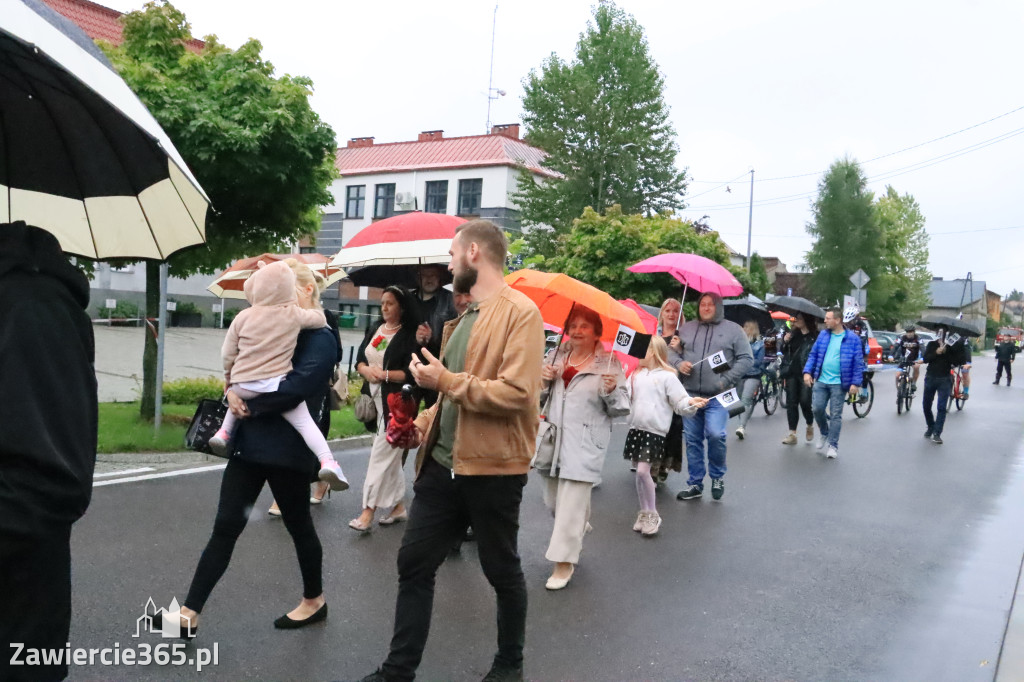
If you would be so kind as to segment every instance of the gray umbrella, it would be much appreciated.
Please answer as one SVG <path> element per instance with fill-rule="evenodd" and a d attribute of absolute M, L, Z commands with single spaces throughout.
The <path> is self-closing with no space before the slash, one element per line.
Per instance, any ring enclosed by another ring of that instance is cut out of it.
<path fill-rule="evenodd" d="M 941 325 L 952 331 L 968 337 L 980 337 L 981 333 L 972 325 L 960 319 L 948 316 L 929 316 L 917 322 L 918 325 L 936 332 Z"/>
<path fill-rule="evenodd" d="M 825 311 L 820 307 L 808 300 L 804 298 L 796 296 L 777 296 L 767 303 L 767 307 L 771 310 L 778 310 L 792 315 L 801 314 L 807 315 L 823 321 L 825 317 Z"/>
<path fill-rule="evenodd" d="M 764 302 L 755 296 L 749 294 L 746 298 L 723 300 L 724 318 L 741 325 L 750 320 L 754 320 L 758 325 L 760 332 L 764 335 L 771 333 L 774 328 L 774 323 Z"/>

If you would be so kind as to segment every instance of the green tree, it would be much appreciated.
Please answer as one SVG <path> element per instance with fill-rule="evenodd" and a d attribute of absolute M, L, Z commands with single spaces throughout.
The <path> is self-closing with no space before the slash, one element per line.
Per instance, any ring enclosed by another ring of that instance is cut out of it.
<path fill-rule="evenodd" d="M 929 285 L 931 278 L 929 267 L 929 238 L 925 228 L 925 218 L 913 196 L 908 194 L 901 195 L 891 186 L 887 186 L 885 193 L 875 201 L 875 215 L 882 233 L 882 264 L 877 277 L 868 284 L 869 305 L 871 317 L 878 328 L 893 328 L 898 324 L 919 316 L 929 303 Z"/>
<path fill-rule="evenodd" d="M 852 289 L 848 278 L 859 269 L 863 269 L 874 281 L 882 269 L 883 238 L 874 210 L 872 193 L 866 189 L 866 178 L 858 163 L 852 159 L 844 158 L 833 163 L 818 184 L 818 195 L 812 206 L 813 220 L 806 225 L 807 231 L 816 239 L 806 257 L 807 264 L 811 270 L 811 286 L 821 304 L 832 304 Z M 868 310 L 872 310 L 878 301 L 869 283 L 868 292 Z"/>
<path fill-rule="evenodd" d="M 235 51 L 222 46 L 213 35 L 204 37 L 205 47 L 198 55 L 184 46 L 192 37 L 184 15 L 167 2 L 148 2 L 143 9 L 124 15 L 124 42 L 119 46 L 102 45 L 116 68 L 162 126 L 211 199 L 212 208 L 207 217 L 206 245 L 173 255 L 169 261 L 171 275 L 211 274 L 237 258 L 278 249 L 285 243 L 313 234 L 319 229 L 321 206 L 333 203 L 328 188 L 334 176 L 335 135 L 308 104 L 313 85 L 309 78 L 285 75 L 275 78 L 273 65 L 261 58 L 261 43 L 251 39 Z M 151 416 L 154 411 L 156 346 L 150 335 L 146 336 L 141 414 Z M 147 262 L 147 316 L 157 316 L 159 282 L 157 262 Z"/>
<path fill-rule="evenodd" d="M 628 266 L 655 255 L 674 252 L 698 254 L 729 267 L 728 249 L 715 232 L 699 234 L 691 223 L 665 213 L 647 217 L 637 214 L 624 214 L 619 205 L 612 205 L 601 215 L 589 207 L 585 208 L 582 217 L 576 220 L 563 242 L 558 254 L 544 262 L 544 270 L 564 273 L 607 292 L 618 299 L 629 298 L 651 305 L 658 305 L 666 298 L 678 298 L 682 293 L 682 285 L 669 274 L 638 274 L 627 271 Z M 743 284 L 746 278 L 746 272 L 730 268 Z"/>
<path fill-rule="evenodd" d="M 655 215 L 663 211 L 682 208 L 687 176 L 674 166 L 678 149 L 673 128 L 668 120 L 669 110 L 663 98 L 664 80 L 650 54 L 642 26 L 610 0 L 600 0 L 577 44 L 575 59 L 567 63 L 554 54 L 524 79 L 523 119 L 527 141 L 549 153 L 544 166 L 564 176 L 561 180 L 538 181 L 527 171 L 521 175 L 517 197 L 523 224 L 534 228 L 526 235 L 530 252 L 548 257 L 555 255 L 557 241 L 589 205 L 601 214 L 605 207 L 618 203 L 625 214 Z"/>
<path fill-rule="evenodd" d="M 771 289 L 771 285 L 764 265 L 763 258 L 755 251 L 751 256 L 749 278 L 745 285 L 747 292 L 752 294 L 763 300 Z"/>

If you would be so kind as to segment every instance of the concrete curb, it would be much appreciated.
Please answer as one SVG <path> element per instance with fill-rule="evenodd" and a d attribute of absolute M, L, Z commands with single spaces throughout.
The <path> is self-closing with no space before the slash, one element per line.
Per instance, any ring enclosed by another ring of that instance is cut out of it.
<path fill-rule="evenodd" d="M 192 451 L 183 451 L 179 452 L 149 452 L 127 453 L 105 453 L 97 454 L 96 462 L 111 464 L 186 464 L 212 462 L 224 462 L 223 458 Z M 368 434 L 328 441 L 334 452 L 353 450 L 368 447 L 372 444 L 373 435 Z"/>

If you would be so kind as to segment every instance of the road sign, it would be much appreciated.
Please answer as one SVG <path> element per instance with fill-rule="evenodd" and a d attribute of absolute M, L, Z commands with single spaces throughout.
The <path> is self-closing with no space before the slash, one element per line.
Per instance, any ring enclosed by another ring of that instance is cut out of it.
<path fill-rule="evenodd" d="M 862 289 L 852 289 L 850 296 L 855 299 L 859 307 L 862 312 L 866 310 L 866 290 Z"/>
<path fill-rule="evenodd" d="M 858 289 L 862 289 L 871 279 L 863 269 L 859 269 L 849 277 L 849 281 Z"/>

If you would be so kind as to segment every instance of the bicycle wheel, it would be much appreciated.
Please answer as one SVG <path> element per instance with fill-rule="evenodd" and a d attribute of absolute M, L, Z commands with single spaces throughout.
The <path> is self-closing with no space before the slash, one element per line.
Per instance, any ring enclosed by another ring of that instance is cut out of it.
<path fill-rule="evenodd" d="M 910 389 L 909 382 L 906 382 L 904 393 L 905 393 L 905 410 L 909 413 L 913 399 L 913 394 Z"/>
<path fill-rule="evenodd" d="M 951 397 L 955 397 L 955 402 L 957 411 L 961 411 L 966 403 L 966 398 L 962 392 L 962 375 L 959 371 L 956 376 L 954 387 L 955 390 L 951 393 Z"/>
<path fill-rule="evenodd" d="M 898 415 L 903 413 L 904 400 L 906 391 L 906 381 L 905 377 L 902 373 L 897 381 L 897 395 L 896 399 L 897 403 L 897 411 Z"/>
<path fill-rule="evenodd" d="M 778 383 L 774 380 L 769 380 L 767 384 L 763 386 L 762 398 L 762 402 L 765 413 L 769 416 L 775 413 L 779 400 L 779 390 Z"/>
<path fill-rule="evenodd" d="M 853 411 L 858 418 L 865 418 L 872 408 L 874 396 L 873 383 L 871 379 L 867 379 L 862 389 L 861 394 L 853 404 Z"/>
<path fill-rule="evenodd" d="M 779 404 L 783 409 L 787 409 L 788 405 L 787 404 L 788 396 L 787 398 L 786 378 L 782 378 L 778 383 L 779 391 Z"/>

